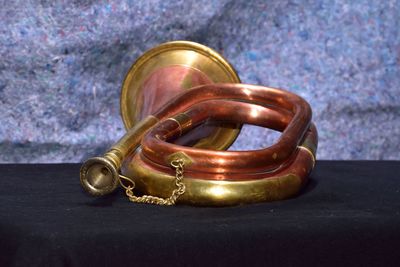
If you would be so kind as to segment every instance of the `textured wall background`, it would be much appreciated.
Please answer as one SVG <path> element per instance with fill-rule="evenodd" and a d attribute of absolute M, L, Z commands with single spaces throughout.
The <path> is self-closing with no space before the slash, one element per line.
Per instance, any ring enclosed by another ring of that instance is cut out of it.
<path fill-rule="evenodd" d="M 320 159 L 400 159 L 400 1 L 344 1 L 340 0 L 314 1 L 207 1 L 203 0 L 177 1 L 152 0 L 148 1 L 116 1 L 112 2 L 92 1 L 0 1 L 0 162 L 75 162 L 101 152 L 125 132 L 119 114 L 119 97 L 121 81 L 132 62 L 144 51 L 162 42 L 180 39 L 197 41 L 220 51 L 237 69 L 243 82 L 286 88 L 306 98 L 313 108 L 315 121 L 319 129 L 320 143 L 318 154 Z M 253 127 L 246 127 L 233 148 L 256 148 L 270 143 L 277 136 Z"/>

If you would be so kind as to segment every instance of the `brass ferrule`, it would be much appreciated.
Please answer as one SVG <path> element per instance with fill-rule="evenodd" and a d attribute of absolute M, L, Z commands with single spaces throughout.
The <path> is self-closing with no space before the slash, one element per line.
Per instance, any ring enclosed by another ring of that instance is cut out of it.
<path fill-rule="evenodd" d="M 187 114 L 183 113 L 180 113 L 176 115 L 167 119 L 173 121 L 177 123 L 180 132 L 180 136 L 188 129 L 189 129 L 192 124 L 192 120 Z"/>

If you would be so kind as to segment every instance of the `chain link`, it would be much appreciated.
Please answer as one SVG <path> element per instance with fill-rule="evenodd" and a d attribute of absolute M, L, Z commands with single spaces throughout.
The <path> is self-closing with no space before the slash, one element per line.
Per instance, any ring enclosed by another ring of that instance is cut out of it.
<path fill-rule="evenodd" d="M 131 202 L 140 203 L 154 204 L 159 205 L 168 205 L 166 206 L 174 205 L 179 197 L 184 194 L 186 189 L 183 180 L 184 167 L 184 163 L 183 159 L 178 159 L 171 161 L 171 165 L 175 170 L 175 181 L 176 189 L 173 190 L 171 196 L 167 198 L 162 198 L 148 195 L 144 195 L 139 197 L 134 195 L 133 190 L 135 187 L 135 183 L 129 178 L 120 174 L 120 182 L 121 186 L 125 189 L 125 193 Z M 122 180 L 128 181 L 132 185 L 125 186 Z"/>

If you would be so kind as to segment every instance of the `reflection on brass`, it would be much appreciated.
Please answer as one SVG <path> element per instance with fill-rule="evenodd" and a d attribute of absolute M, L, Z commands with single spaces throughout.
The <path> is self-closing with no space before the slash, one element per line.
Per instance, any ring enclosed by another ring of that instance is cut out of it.
<path fill-rule="evenodd" d="M 193 205 L 210 206 L 220 206 L 233 205 L 266 201 L 280 200 L 295 196 L 301 188 L 303 182 L 300 177 L 294 174 L 290 174 L 283 176 L 270 179 L 265 179 L 241 181 L 220 181 L 200 179 L 196 179 L 185 177 L 184 182 L 187 191 L 178 199 L 178 203 L 184 203 Z M 127 175 L 131 177 L 135 177 L 135 181 L 137 189 L 146 194 L 163 197 L 169 196 L 174 188 L 174 176 L 163 172 L 150 171 L 140 164 L 134 164 L 129 167 Z"/>

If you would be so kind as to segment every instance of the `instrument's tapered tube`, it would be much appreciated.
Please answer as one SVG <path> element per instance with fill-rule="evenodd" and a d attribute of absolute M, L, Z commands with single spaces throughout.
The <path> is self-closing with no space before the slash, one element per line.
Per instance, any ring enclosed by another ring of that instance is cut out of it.
<path fill-rule="evenodd" d="M 83 187 L 90 194 L 97 196 L 108 194 L 115 190 L 119 183 L 119 172 L 124 158 L 137 149 L 143 136 L 147 131 L 149 129 L 159 121 L 155 116 L 149 116 L 143 120 L 132 128 L 101 157 L 94 157 L 87 160 L 82 166 L 80 172 L 80 180 Z"/>

